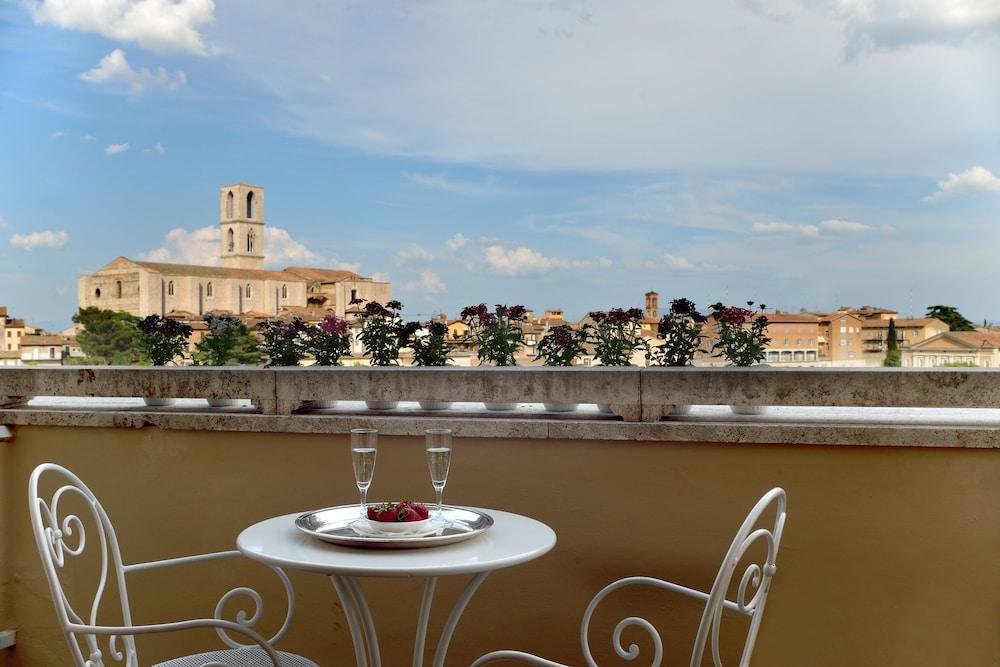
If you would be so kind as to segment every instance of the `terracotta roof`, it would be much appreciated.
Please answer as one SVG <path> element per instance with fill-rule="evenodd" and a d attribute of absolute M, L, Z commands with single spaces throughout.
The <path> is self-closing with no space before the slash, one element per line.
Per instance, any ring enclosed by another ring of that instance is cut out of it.
<path fill-rule="evenodd" d="M 10 351 L 0 351 L 0 359 L 20 359 L 21 355 L 20 351 L 14 350 Z"/>
<path fill-rule="evenodd" d="M 287 267 L 285 271 L 311 281 L 325 282 L 362 281 L 371 281 L 371 278 L 363 277 L 351 271 L 305 267 Z"/>
<path fill-rule="evenodd" d="M 0 317 L 6 317 L 8 311 L 7 306 L 0 306 Z"/>
<path fill-rule="evenodd" d="M 20 347 L 33 346 L 61 346 L 73 344 L 76 342 L 59 335 L 27 335 L 20 339 Z"/>
<path fill-rule="evenodd" d="M 964 332 L 950 332 L 941 335 L 949 335 L 959 339 L 971 345 L 982 348 L 989 348 L 1000 349 L 1000 333 L 984 333 L 976 331 L 968 331 Z"/>
<path fill-rule="evenodd" d="M 302 277 L 283 271 L 274 271 L 251 269 L 243 269 L 196 265 L 150 262 L 133 262 L 138 265 L 165 275 L 195 276 L 209 278 L 234 278 L 296 282 L 302 282 Z"/>
<path fill-rule="evenodd" d="M 907 328 L 928 326 L 934 324 L 945 325 L 945 323 L 935 318 L 919 318 L 915 319 L 894 319 L 896 328 Z M 890 320 L 868 320 L 862 323 L 862 328 L 888 328 Z"/>
<path fill-rule="evenodd" d="M 25 328 L 25 320 L 17 318 L 10 318 L 6 324 L 7 327 L 12 328 Z"/>

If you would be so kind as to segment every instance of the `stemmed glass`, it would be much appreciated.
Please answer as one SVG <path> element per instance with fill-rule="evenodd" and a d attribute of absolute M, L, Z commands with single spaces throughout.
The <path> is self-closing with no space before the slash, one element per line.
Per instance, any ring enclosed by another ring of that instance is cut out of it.
<path fill-rule="evenodd" d="M 376 463 L 378 430 L 369 428 L 356 428 L 351 430 L 351 450 L 354 473 L 360 496 L 360 507 L 362 519 L 367 516 L 367 491 L 371 484 Z"/>
<path fill-rule="evenodd" d="M 425 432 L 426 436 L 425 445 L 430 475 L 436 494 L 436 505 L 438 521 L 442 519 L 442 496 L 448 477 L 452 448 L 452 431 L 448 429 L 427 429 Z"/>

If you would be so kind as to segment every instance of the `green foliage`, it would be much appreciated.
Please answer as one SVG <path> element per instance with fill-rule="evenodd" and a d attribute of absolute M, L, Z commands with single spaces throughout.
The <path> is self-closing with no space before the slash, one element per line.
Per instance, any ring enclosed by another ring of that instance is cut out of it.
<path fill-rule="evenodd" d="M 643 311 L 637 308 L 624 309 L 615 308 L 608 311 L 593 311 L 588 314 L 594 323 L 592 341 L 594 345 L 595 356 L 603 366 L 631 366 L 634 351 L 643 350 L 649 355 L 649 344 L 641 337 Z"/>
<path fill-rule="evenodd" d="M 647 351 L 647 357 L 655 366 L 670 366 L 677 367 L 686 366 L 692 363 L 695 353 L 700 348 L 702 337 L 702 328 L 707 319 L 697 311 L 694 303 L 687 299 L 676 299 L 671 302 L 670 312 L 664 316 L 658 324 L 657 333 L 663 343 Z"/>
<path fill-rule="evenodd" d="M 938 367 L 979 367 L 975 362 L 968 361 L 970 362 L 949 362 L 938 364 Z"/>
<path fill-rule="evenodd" d="M 84 327 L 77 338 L 89 364 L 126 365 L 135 365 L 140 363 L 143 357 L 138 326 L 139 318 L 126 312 L 106 310 L 94 307 L 82 308 L 73 318 L 74 322 Z"/>
<path fill-rule="evenodd" d="M 901 354 L 899 350 L 894 350 L 888 351 L 882 365 L 885 367 L 901 367 Z"/>
<path fill-rule="evenodd" d="M 261 360 L 260 342 L 239 319 L 228 315 L 218 316 L 209 315 L 204 318 L 209 327 L 209 332 L 196 346 L 196 350 L 193 356 L 194 365 L 220 366 L 233 363 L 241 365 L 258 365 Z"/>
<path fill-rule="evenodd" d="M 763 315 L 765 304 L 760 304 L 757 312 L 745 308 L 733 306 L 725 306 L 719 303 L 709 306 L 716 321 L 716 330 L 719 338 L 712 348 L 714 355 L 724 357 L 731 365 L 745 367 L 763 361 L 766 356 L 765 350 L 770 339 L 766 334 L 769 320 Z M 748 300 L 747 305 L 753 308 L 754 302 Z"/>
<path fill-rule="evenodd" d="M 947 324 L 950 331 L 973 331 L 974 327 L 971 321 L 964 317 L 955 307 L 943 305 L 934 305 L 928 307 L 926 317 L 938 319 Z"/>
<path fill-rule="evenodd" d="M 182 322 L 154 314 L 148 316 L 139 322 L 137 326 L 141 334 L 140 341 L 143 352 L 152 362 L 154 366 L 163 366 L 168 364 L 176 357 L 183 355 L 189 338 L 192 333 L 192 327 Z"/>
<path fill-rule="evenodd" d="M 890 318 L 887 334 L 887 352 L 891 353 L 899 351 L 898 340 L 894 318 Z"/>
<path fill-rule="evenodd" d="M 425 327 L 418 322 L 409 322 L 404 327 L 403 334 L 406 340 L 405 345 L 413 350 L 414 356 L 414 366 L 447 366 L 450 361 L 450 351 L 446 339 L 448 330 L 446 325 L 441 322 L 431 322 Z"/>
<path fill-rule="evenodd" d="M 590 327 L 585 324 L 575 330 L 567 325 L 562 325 L 554 327 L 541 339 L 537 347 L 536 360 L 542 358 L 545 366 L 567 367 L 574 365 L 576 359 L 586 352 L 585 346 L 588 341 Z"/>
<path fill-rule="evenodd" d="M 405 342 L 403 332 L 404 325 L 400 313 L 403 306 L 400 302 L 393 300 L 384 305 L 370 300 L 359 315 L 362 322 L 362 329 L 359 335 L 365 354 L 371 357 L 371 363 L 375 366 L 386 366 L 397 365 L 401 345 Z M 362 303 L 364 299 L 355 299 L 351 303 Z"/>
<path fill-rule="evenodd" d="M 290 321 L 276 320 L 268 320 L 258 324 L 258 331 L 263 340 L 262 347 L 268 358 L 267 367 L 277 367 L 298 366 L 300 361 L 306 356 L 308 349 L 308 336 L 309 328 L 301 318 L 293 317 Z"/>
<path fill-rule="evenodd" d="M 523 305 L 508 306 L 497 304 L 491 313 L 484 303 L 464 308 L 460 316 L 470 327 L 467 340 L 476 345 L 478 358 L 481 362 L 489 362 L 496 366 L 515 366 L 517 354 L 524 344 L 523 325 L 527 318 L 527 312 Z"/>

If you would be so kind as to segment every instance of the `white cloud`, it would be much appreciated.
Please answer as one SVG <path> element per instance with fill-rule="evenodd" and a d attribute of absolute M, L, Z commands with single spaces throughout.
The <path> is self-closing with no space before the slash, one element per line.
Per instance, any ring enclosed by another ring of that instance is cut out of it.
<path fill-rule="evenodd" d="M 809 224 L 794 224 L 781 221 L 773 221 L 769 222 L 759 222 L 753 223 L 752 228 L 753 232 L 757 234 L 768 235 L 794 235 L 809 238 L 818 238 L 820 234 L 820 230 L 817 225 Z"/>
<path fill-rule="evenodd" d="M 452 180 L 441 174 L 427 174 L 403 172 L 405 177 L 416 183 L 426 187 L 454 194 L 470 196 L 495 195 L 500 194 L 504 191 L 495 177 L 489 177 L 482 183 L 472 181 Z"/>
<path fill-rule="evenodd" d="M 912 1 L 920 20 L 947 32 L 954 23 L 992 31 L 992 9 L 973 10 L 972 0 L 853 0 L 850 5 L 821 0 L 792 3 L 791 21 L 768 20 L 747 11 L 746 2 L 663 2 L 659 0 L 633 0 L 625 12 L 612 3 L 552 2 L 493 2 L 459 3 L 430 0 L 420 3 L 319 3 L 300 13 L 261 3 L 241 8 L 241 21 L 219 21 L 212 33 L 227 50 L 226 64 L 246 89 L 268 97 L 282 112 L 268 114 L 277 130 L 376 153 L 426 157 L 446 163 L 466 163 L 537 170 L 736 169 L 881 173 L 902 168 L 937 174 L 947 156 L 937 147 L 981 144 L 1000 132 L 1000 86 L 987 85 L 984 73 L 1000 71 L 1000 52 L 984 40 L 969 40 L 951 48 L 908 47 L 845 63 L 844 34 L 849 21 L 885 36 Z M 427 186 L 463 194 L 491 189 L 489 183 L 454 180 L 448 172 L 424 171 L 408 177 Z M 267 25 L 267 38 L 247 43 L 245 25 Z M 319 85 L 316 71 L 347 63 L 328 84 Z M 978 18 L 962 24 L 962 11 Z"/>
<path fill-rule="evenodd" d="M 139 254 L 139 258 L 146 261 L 204 265 L 214 266 L 220 264 L 221 236 L 220 226 L 205 226 L 192 231 L 182 228 L 171 229 L 167 234 L 163 244 L 159 247 Z M 279 267 L 309 265 L 358 271 L 359 267 L 355 264 L 345 263 L 333 257 L 321 257 L 300 242 L 294 239 L 286 229 L 266 226 L 264 236 L 265 263 L 269 267 Z"/>
<path fill-rule="evenodd" d="M 486 246 L 484 258 L 488 267 L 494 272 L 499 274 L 513 276 L 526 274 L 547 272 L 553 270 L 572 270 L 602 268 L 608 268 L 613 264 L 610 260 L 602 257 L 595 261 L 573 260 L 549 256 L 524 246 L 508 249 L 499 243 Z"/>
<path fill-rule="evenodd" d="M 414 262 L 428 262 L 433 261 L 434 257 L 432 253 L 417 243 L 412 243 L 405 248 L 395 253 L 395 261 L 399 264 L 404 264 Z"/>
<path fill-rule="evenodd" d="M 89 134 L 86 134 L 81 138 L 85 141 L 95 141 L 96 137 L 94 135 L 87 133 Z"/>
<path fill-rule="evenodd" d="M 689 270 L 692 268 L 692 264 L 687 258 L 666 253 L 663 256 L 663 260 L 670 268 L 678 270 Z"/>
<path fill-rule="evenodd" d="M 65 247 L 68 242 L 69 238 L 68 234 L 64 231 L 55 231 L 46 230 L 23 235 L 21 234 L 14 234 L 9 241 L 10 245 L 30 251 L 40 248 L 59 249 Z"/>
<path fill-rule="evenodd" d="M 867 224 L 850 221 L 835 219 L 820 221 L 819 226 L 825 231 L 833 232 L 864 233 L 876 232 L 876 228 Z"/>
<path fill-rule="evenodd" d="M 115 40 L 134 42 L 146 49 L 158 52 L 183 52 L 206 56 L 212 51 L 199 31 L 200 26 L 212 22 L 214 15 L 214 0 L 22 0 L 37 23 L 50 23 L 60 28 L 96 33 Z"/>
<path fill-rule="evenodd" d="M 425 294 L 439 294 L 446 291 L 446 286 L 437 274 L 430 270 L 425 270 L 420 272 L 420 278 L 418 281 L 403 283 L 400 287 L 403 292 L 421 292 Z"/>
<path fill-rule="evenodd" d="M 139 92 L 147 88 L 156 87 L 162 87 L 172 90 L 184 85 L 187 81 L 185 72 L 179 69 L 172 74 L 162 67 L 153 70 L 143 67 L 137 70 L 132 68 L 127 60 L 126 53 L 120 49 L 115 49 L 101 59 L 98 66 L 78 75 L 81 80 L 97 85 L 116 85 L 126 87 L 133 92 Z"/>
<path fill-rule="evenodd" d="M 106 155 L 113 155 L 125 152 L 130 149 L 130 145 L 127 143 L 120 144 L 111 144 L 106 147 L 104 151 Z"/>
<path fill-rule="evenodd" d="M 143 152 L 148 154 L 149 153 L 153 153 L 162 154 L 166 153 L 166 149 L 162 145 L 162 144 L 158 142 L 153 146 L 149 148 L 144 149 Z"/>
<path fill-rule="evenodd" d="M 445 242 L 445 246 L 449 252 L 456 252 L 466 245 L 468 241 L 462 233 L 457 233 Z"/>
<path fill-rule="evenodd" d="M 976 196 L 1000 191 L 1000 178 L 996 177 L 988 170 L 981 166 L 974 166 L 958 174 L 950 173 L 945 179 L 938 182 L 938 190 L 932 194 L 924 198 L 923 202 L 932 203 L 951 198 Z"/>
<path fill-rule="evenodd" d="M 52 133 L 51 138 L 54 139 L 59 139 L 64 137 L 67 136 L 67 133 L 63 131 L 57 131 Z"/>

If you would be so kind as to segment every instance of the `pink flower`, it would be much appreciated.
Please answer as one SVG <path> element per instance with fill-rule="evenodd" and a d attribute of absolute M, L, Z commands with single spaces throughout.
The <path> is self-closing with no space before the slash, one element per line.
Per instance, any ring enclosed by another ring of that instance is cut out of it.
<path fill-rule="evenodd" d="M 346 334 L 348 330 L 348 325 L 347 321 L 332 314 L 327 314 L 324 318 L 321 324 L 321 328 L 324 333 L 336 333 L 342 335 Z"/>

